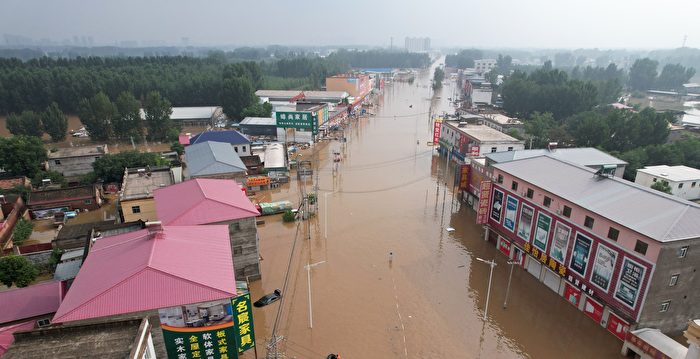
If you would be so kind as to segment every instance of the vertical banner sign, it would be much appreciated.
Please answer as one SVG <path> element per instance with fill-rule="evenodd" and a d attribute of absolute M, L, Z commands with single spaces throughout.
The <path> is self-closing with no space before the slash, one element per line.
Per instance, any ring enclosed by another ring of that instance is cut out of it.
<path fill-rule="evenodd" d="M 492 183 L 491 181 L 482 181 L 480 187 L 479 204 L 479 208 L 477 216 L 477 224 L 484 224 L 488 222 L 488 213 L 490 201 L 490 195 Z"/>
<path fill-rule="evenodd" d="M 571 231 L 570 227 L 566 226 L 561 222 L 557 222 L 554 230 L 552 247 L 550 253 L 550 257 L 557 261 L 558 263 L 563 264 L 567 253 L 568 243 Z"/>
<path fill-rule="evenodd" d="M 236 327 L 235 332 L 236 344 L 238 353 L 242 353 L 247 350 L 252 348 L 255 346 L 255 342 L 252 307 L 249 293 L 244 294 L 240 295 L 232 300 L 234 313 L 233 318 Z"/>
<path fill-rule="evenodd" d="M 433 144 L 438 144 L 440 138 L 441 130 L 442 119 L 441 118 L 437 118 L 434 123 L 433 138 Z"/>
<path fill-rule="evenodd" d="M 469 154 L 472 157 L 478 157 L 480 153 L 480 149 L 478 145 L 473 145 L 470 147 Z"/>
<path fill-rule="evenodd" d="M 644 276 L 645 272 L 645 268 L 629 259 L 630 258 L 625 258 L 621 269 L 615 294 L 615 298 L 621 301 L 633 309 L 636 303 Z"/>
<path fill-rule="evenodd" d="M 570 268 L 581 276 L 585 278 L 586 271 L 592 243 L 591 239 L 588 238 L 579 233 L 577 233 L 570 264 Z"/>
<path fill-rule="evenodd" d="M 591 283 L 606 292 L 608 291 L 612 278 L 616 262 L 617 252 L 599 243 L 598 245 L 591 277 Z"/>
<path fill-rule="evenodd" d="M 469 183 L 469 179 L 470 165 L 466 164 L 468 165 L 462 165 L 460 169 L 460 173 L 461 173 L 460 177 L 459 188 L 461 190 L 466 190 L 468 187 Z"/>
<path fill-rule="evenodd" d="M 542 251 L 546 253 L 548 242 L 548 238 L 549 232 L 551 225 L 551 217 L 548 216 L 540 212 L 538 216 L 533 244 L 533 245 Z"/>
<path fill-rule="evenodd" d="M 512 232 L 516 231 L 515 230 L 515 222 L 517 211 L 518 203 L 518 199 L 514 198 L 509 195 L 507 198 L 505 214 L 504 219 L 504 224 L 503 222 L 504 227 Z"/>
<path fill-rule="evenodd" d="M 528 242 L 530 241 L 531 230 L 532 228 L 532 224 L 534 212 L 533 208 L 523 203 L 522 205 L 520 217 L 518 225 L 517 236 Z"/>
<path fill-rule="evenodd" d="M 165 344 L 169 359 L 196 359 L 200 358 L 231 359 L 238 358 L 238 353 L 236 349 L 235 336 L 236 329 L 232 320 L 234 314 L 230 299 L 200 303 L 182 306 L 159 309 L 159 316 Z"/>
<path fill-rule="evenodd" d="M 496 189 L 494 191 L 493 202 L 490 215 L 491 219 L 498 223 L 502 222 L 501 221 L 501 214 L 503 207 L 503 203 L 504 193 Z"/>

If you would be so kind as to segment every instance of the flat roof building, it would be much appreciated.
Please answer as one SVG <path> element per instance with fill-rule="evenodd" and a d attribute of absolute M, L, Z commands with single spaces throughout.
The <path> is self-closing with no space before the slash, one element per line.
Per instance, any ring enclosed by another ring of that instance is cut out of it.
<path fill-rule="evenodd" d="M 520 150 L 524 149 L 524 142 L 490 127 L 483 125 L 470 124 L 463 122 L 449 120 L 443 121 L 440 129 L 439 150 L 441 154 L 449 153 L 454 158 L 459 161 L 464 161 L 466 157 L 479 157 L 487 153 Z"/>
<path fill-rule="evenodd" d="M 678 166 L 659 165 L 655 166 L 647 166 L 638 170 L 634 182 L 646 187 L 651 187 L 654 183 L 661 182 L 666 182 L 669 186 L 673 195 L 688 200 L 693 200 L 700 199 L 700 170 L 690 167 L 680 165 Z"/>
<path fill-rule="evenodd" d="M 119 207 L 123 222 L 130 222 L 140 220 L 147 222 L 157 220 L 154 197 L 153 193 L 156 189 L 171 185 L 181 181 L 176 181 L 174 173 L 168 166 L 163 167 L 126 168 L 124 174 L 122 185 L 119 194 Z"/>
<path fill-rule="evenodd" d="M 221 121 L 225 120 L 226 117 L 221 106 L 200 106 L 198 107 L 172 107 L 172 112 L 170 118 L 172 120 L 176 123 L 182 126 L 212 126 Z M 141 108 L 140 113 L 142 119 L 145 119 L 145 111 Z"/>
<path fill-rule="evenodd" d="M 70 179 L 74 179 L 93 171 L 92 164 L 99 158 L 108 153 L 108 145 L 101 145 L 63 148 L 53 151 L 48 152 L 47 168 L 51 171 L 55 171 Z"/>

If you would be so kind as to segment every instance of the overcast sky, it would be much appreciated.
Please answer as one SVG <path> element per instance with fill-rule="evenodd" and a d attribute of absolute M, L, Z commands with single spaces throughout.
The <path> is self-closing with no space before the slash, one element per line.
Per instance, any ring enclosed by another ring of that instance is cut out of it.
<path fill-rule="evenodd" d="M 96 44 L 113 44 L 117 41 L 164 41 L 178 45 L 185 36 L 192 45 L 346 45 L 359 44 L 388 46 L 392 36 L 395 46 L 403 46 L 405 36 L 429 36 L 434 47 L 449 46 L 567 48 L 673 48 L 681 46 L 684 35 L 688 35 L 687 46 L 700 48 L 700 0 L 461 0 L 357 0 L 351 1 L 317 0 L 263 0 L 249 1 L 229 0 L 189 1 L 177 0 L 0 0 L 0 34 L 22 35 L 35 39 L 47 38 L 58 41 L 79 36 L 92 36 Z"/>

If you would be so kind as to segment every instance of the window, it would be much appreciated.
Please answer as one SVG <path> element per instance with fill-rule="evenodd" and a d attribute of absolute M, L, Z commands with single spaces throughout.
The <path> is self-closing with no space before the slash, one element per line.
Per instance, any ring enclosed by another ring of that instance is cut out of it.
<path fill-rule="evenodd" d="M 653 182 L 657 182 L 657 178 L 653 178 L 652 182 L 653 180 Z"/>
<path fill-rule="evenodd" d="M 59 160 L 54 160 L 55 165 L 61 165 L 61 161 Z"/>
<path fill-rule="evenodd" d="M 242 246 L 235 246 L 233 249 L 233 253 L 234 255 L 238 255 L 242 254 L 243 250 Z"/>
<path fill-rule="evenodd" d="M 585 217 L 584 226 L 590 229 L 592 229 L 594 224 L 594 219 L 591 217 L 587 216 Z"/>
<path fill-rule="evenodd" d="M 678 255 L 679 258 L 685 258 L 687 254 L 688 248 L 688 246 L 685 246 L 680 248 Z"/>
<path fill-rule="evenodd" d="M 691 184 L 691 188 L 694 188 L 696 186 L 696 182 L 692 182 Z"/>
<path fill-rule="evenodd" d="M 551 198 L 547 196 L 545 196 L 543 201 L 543 205 L 546 207 L 550 207 L 551 203 Z"/>
<path fill-rule="evenodd" d="M 50 325 L 51 323 L 49 318 L 44 318 L 46 319 L 41 319 L 37 321 L 37 326 L 40 327 L 44 327 Z"/>
<path fill-rule="evenodd" d="M 570 218 L 571 216 L 572 209 L 570 207 L 566 206 L 564 206 L 563 211 L 564 212 L 562 212 L 565 217 Z"/>
<path fill-rule="evenodd" d="M 660 313 L 661 312 L 667 312 L 670 306 L 670 300 L 668 300 L 661 303 Z"/>
<path fill-rule="evenodd" d="M 96 156 L 95 159 L 96 160 L 100 159 L 100 156 Z"/>
<path fill-rule="evenodd" d="M 669 284 L 670 287 L 675 286 L 677 284 L 679 276 L 679 274 L 675 274 L 671 276 Z"/>
<path fill-rule="evenodd" d="M 637 240 L 634 250 L 639 253 L 645 255 L 647 251 L 648 247 L 648 244 L 640 240 Z"/>
<path fill-rule="evenodd" d="M 517 191 L 518 187 L 518 182 L 514 181 L 512 181 L 511 189 L 514 191 Z"/>
<path fill-rule="evenodd" d="M 514 149 L 514 147 L 508 147 L 507 151 L 513 151 Z"/>
<path fill-rule="evenodd" d="M 491 151 L 492 153 L 497 152 L 497 147 L 491 147 Z"/>
<path fill-rule="evenodd" d="M 245 152 L 243 153 L 247 152 L 247 146 L 243 146 L 242 148 L 242 152 Z"/>
<path fill-rule="evenodd" d="M 679 183 L 678 187 L 679 189 L 683 188 L 683 183 Z"/>
<path fill-rule="evenodd" d="M 503 177 L 500 173 L 497 177 L 497 183 L 503 183 Z"/>
<path fill-rule="evenodd" d="M 528 188 L 526 193 L 526 197 L 532 199 L 534 195 L 534 191 L 530 188 Z"/>
<path fill-rule="evenodd" d="M 238 147 L 236 146 L 234 146 L 234 149 L 237 154 L 238 152 Z"/>
<path fill-rule="evenodd" d="M 619 234 L 619 230 L 616 229 L 610 226 L 608 234 L 608 238 L 614 241 L 617 241 Z"/>
<path fill-rule="evenodd" d="M 88 205 L 92 204 L 92 200 L 90 199 L 86 199 L 85 201 L 84 199 L 84 204 Z"/>
<path fill-rule="evenodd" d="M 132 210 L 132 214 L 134 214 L 141 213 L 140 206 L 132 206 L 131 209 Z"/>

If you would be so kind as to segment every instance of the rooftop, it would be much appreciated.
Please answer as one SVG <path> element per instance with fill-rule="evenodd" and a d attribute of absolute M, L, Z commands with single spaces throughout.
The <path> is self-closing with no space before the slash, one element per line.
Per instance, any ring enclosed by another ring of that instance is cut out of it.
<path fill-rule="evenodd" d="M 336 99 L 339 101 L 344 98 L 349 97 L 349 93 L 342 91 L 310 91 L 288 90 L 258 90 L 254 93 L 259 97 L 276 98 L 287 98 L 291 99 L 299 95 L 303 92 L 305 99 L 309 100 L 320 99 Z"/>
<path fill-rule="evenodd" d="M 690 167 L 680 165 L 678 166 L 659 165 L 657 166 L 649 166 L 636 170 L 639 172 L 650 174 L 650 175 L 664 178 L 670 181 L 677 182 L 695 180 L 700 179 L 700 170 Z"/>
<path fill-rule="evenodd" d="M 226 143 L 208 141 L 188 146 L 185 149 L 185 161 L 187 165 L 188 172 L 191 177 L 231 173 L 246 173 L 246 167 L 232 146 Z"/>
<path fill-rule="evenodd" d="M 276 126 L 276 119 L 271 117 L 245 117 L 240 123 L 240 125 L 267 125 Z"/>
<path fill-rule="evenodd" d="M 92 198 L 96 196 L 96 188 L 92 185 L 88 185 L 86 186 L 72 187 L 66 188 L 35 191 L 30 192 L 28 196 L 28 205 L 29 205 L 47 202 L 53 202 L 65 200 L 70 200 L 84 198 Z"/>
<path fill-rule="evenodd" d="M 108 220 L 106 221 L 94 222 L 90 223 L 76 224 L 72 224 L 69 222 L 61 227 L 57 235 L 56 240 L 63 240 L 81 238 L 87 238 L 90 232 L 93 228 L 97 228 L 114 224 L 116 220 Z"/>
<path fill-rule="evenodd" d="M 14 332 L 21 331 L 30 330 L 34 328 L 35 324 L 34 319 L 29 321 L 20 323 L 2 327 L 0 327 L 0 357 L 2 357 L 14 341 Z"/>
<path fill-rule="evenodd" d="M 60 148 L 53 152 L 49 151 L 48 156 L 49 159 L 56 159 L 74 157 L 99 156 L 103 155 L 108 153 L 108 148 L 106 144 L 105 145 L 87 146 L 76 147 Z"/>
<path fill-rule="evenodd" d="M 502 114 L 498 114 L 496 113 L 494 114 L 484 114 L 483 116 L 484 118 L 492 120 L 492 121 L 502 125 L 513 124 L 521 124 L 523 123 L 516 118 L 512 118 Z"/>
<path fill-rule="evenodd" d="M 59 323 L 149 310 L 193 303 L 223 299 L 235 296 L 235 280 L 227 225 L 212 226 L 163 226 L 158 230 L 146 229 L 103 238 L 95 242 L 81 269 L 53 319 L 54 323 Z"/>
<path fill-rule="evenodd" d="M 168 187 L 156 190 L 155 194 L 156 206 L 158 217 L 164 224 L 173 225 L 196 225 L 214 223 L 245 218 L 256 217 L 259 213 L 251 202 L 235 181 L 231 180 L 207 179 L 193 179 Z"/>
<path fill-rule="evenodd" d="M 174 180 L 169 167 L 148 168 L 136 168 L 126 169 L 120 193 L 120 200 L 128 200 L 146 198 L 152 197 L 155 189 L 173 184 Z"/>
<path fill-rule="evenodd" d="M 5 190 L 9 190 L 14 188 L 18 186 L 24 186 L 30 184 L 29 179 L 25 176 L 16 176 L 10 177 L 0 178 L 0 189 Z"/>
<path fill-rule="evenodd" d="M 227 130 L 223 131 L 208 131 L 200 133 L 191 137 L 190 142 L 191 145 L 208 141 L 213 142 L 220 142 L 227 143 L 233 145 L 249 144 L 250 140 L 245 136 L 237 131 L 233 130 Z"/>
<path fill-rule="evenodd" d="M 2 303 L 2 310 L 0 310 L 0 324 L 14 322 L 20 320 L 53 313 L 58 309 L 62 298 L 62 286 L 60 281 L 51 281 L 32 285 L 26 287 L 0 291 L 0 303 Z"/>
<path fill-rule="evenodd" d="M 586 147 L 584 148 L 561 148 L 550 151 L 546 149 L 535 149 L 488 153 L 484 155 L 492 162 L 499 163 L 528 158 L 536 157 L 546 155 L 583 166 L 608 165 L 625 165 L 628 163 L 595 148 Z"/>
<path fill-rule="evenodd" d="M 54 280 L 61 281 L 68 280 L 72 279 L 76 277 L 80 269 L 83 260 L 74 260 L 72 261 L 62 262 L 57 265 L 53 275 Z"/>
<path fill-rule="evenodd" d="M 581 207 L 596 213 L 639 233 L 660 242 L 666 242 L 700 237 L 700 205 L 614 177 L 601 178 L 595 175 L 595 170 L 548 156 L 541 156 L 494 164 L 494 167 L 541 188 L 546 191 L 561 197 Z"/>
<path fill-rule="evenodd" d="M 654 348 L 660 351 L 667 356 L 674 359 L 680 359 L 685 358 L 688 350 L 689 349 L 673 339 L 664 334 L 659 329 L 646 328 L 642 328 L 632 331 L 632 333 Z"/>
<path fill-rule="evenodd" d="M 502 142 L 523 143 L 521 141 L 493 128 L 483 125 L 478 125 L 468 124 L 460 125 L 458 121 L 447 121 L 447 123 L 451 125 L 459 131 L 475 139 L 480 142 Z"/>

